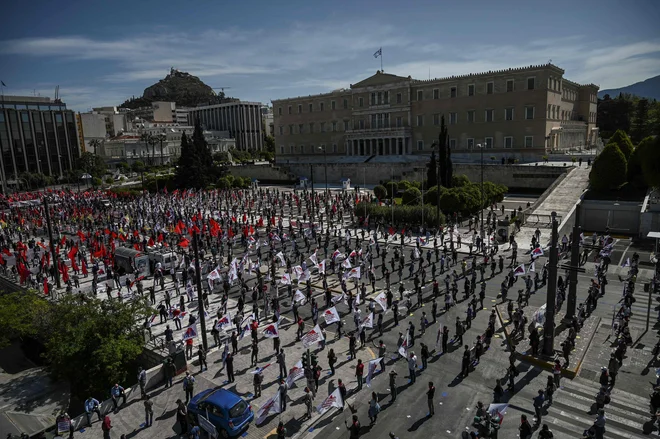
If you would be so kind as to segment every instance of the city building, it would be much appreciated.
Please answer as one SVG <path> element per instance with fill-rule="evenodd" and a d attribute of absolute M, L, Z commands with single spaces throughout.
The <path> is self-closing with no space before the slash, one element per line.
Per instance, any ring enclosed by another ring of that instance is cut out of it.
<path fill-rule="evenodd" d="M 489 157 L 540 160 L 542 155 L 567 149 L 591 147 L 597 144 L 596 111 L 598 86 L 591 84 L 581 85 L 563 78 L 564 70 L 552 64 L 547 64 L 436 79 L 416 80 L 379 71 L 374 75 L 356 84 L 324 94 L 284 99 L 273 101 L 277 162 L 314 161 L 323 160 L 324 153 L 331 158 L 356 155 L 355 160 L 388 156 L 429 155 L 437 141 L 442 116 L 448 128 L 449 144 L 455 157 L 469 161 L 479 159 L 479 145 L 484 145 Z"/>
<path fill-rule="evenodd" d="M 116 107 L 98 107 L 92 109 L 92 113 L 105 115 L 106 129 L 107 136 L 111 137 L 117 135 L 117 134 L 127 130 L 127 123 L 125 111 L 121 111 Z"/>
<path fill-rule="evenodd" d="M 79 141 L 83 152 L 88 151 L 92 153 L 96 152 L 92 140 L 103 140 L 108 136 L 106 120 L 108 116 L 96 113 L 79 113 L 75 116 L 77 117 L 79 135 L 80 139 Z"/>
<path fill-rule="evenodd" d="M 274 118 L 273 111 L 272 107 L 267 106 L 263 106 L 261 110 L 262 114 L 262 128 L 264 135 L 269 136 L 274 136 Z"/>
<path fill-rule="evenodd" d="M 188 119 L 188 109 L 184 108 L 177 108 L 176 103 L 174 102 L 166 102 L 159 101 L 155 102 L 152 102 L 153 114 L 153 122 L 172 122 L 184 125 L 190 125 Z"/>
<path fill-rule="evenodd" d="M 194 126 L 179 126 L 174 123 L 162 123 L 142 121 L 140 129 L 132 132 L 126 132 L 103 141 L 97 152 L 106 162 L 109 168 L 113 168 L 123 162 L 132 165 L 135 161 L 140 161 L 149 166 L 174 163 L 181 155 L 181 138 L 184 133 L 190 137 L 194 130 Z M 226 131 L 207 131 L 203 132 L 212 154 L 223 152 L 228 152 L 231 148 L 235 148 L 236 143 Z"/>
<path fill-rule="evenodd" d="M 238 150 L 261 151 L 263 148 L 263 137 L 261 109 L 262 104 L 257 102 L 251 102 L 238 101 L 219 104 L 189 108 L 189 118 L 192 125 L 198 120 L 205 130 L 220 131 L 228 131 L 231 137 L 236 139 L 236 146 Z"/>
<path fill-rule="evenodd" d="M 48 176 L 61 177 L 65 172 L 74 168 L 75 162 L 80 156 L 80 150 L 75 113 L 67 108 L 65 103 L 45 97 L 4 96 L 0 103 L 0 177 L 4 194 L 10 186 L 20 185 L 20 175 L 25 172 L 40 173 Z"/>

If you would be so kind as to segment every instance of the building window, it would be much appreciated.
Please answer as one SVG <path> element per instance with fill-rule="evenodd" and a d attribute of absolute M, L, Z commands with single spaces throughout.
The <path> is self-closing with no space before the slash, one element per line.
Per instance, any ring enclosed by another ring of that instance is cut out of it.
<path fill-rule="evenodd" d="M 343 109 L 348 109 L 348 101 L 347 99 L 343 99 Z"/>
<path fill-rule="evenodd" d="M 535 88 L 535 78 L 533 77 L 529 77 L 531 78 L 527 78 L 527 89 L 530 90 L 534 90 Z"/>
<path fill-rule="evenodd" d="M 299 132 L 299 134 L 302 134 L 304 131 L 304 126 L 303 124 L 299 124 L 298 126 Z"/>
<path fill-rule="evenodd" d="M 359 129 L 363 130 L 365 126 L 364 119 L 360 119 L 359 122 Z"/>
<path fill-rule="evenodd" d="M 278 115 L 280 115 L 281 117 L 282 113 L 282 108 L 280 107 L 278 107 Z"/>
<path fill-rule="evenodd" d="M 493 122 L 494 120 L 495 110 L 493 109 L 489 109 L 485 110 L 485 121 L 488 122 Z"/>
<path fill-rule="evenodd" d="M 493 94 L 494 92 L 494 83 L 492 82 L 488 82 L 486 88 L 486 93 L 489 94 Z"/>
<path fill-rule="evenodd" d="M 507 79 L 506 86 L 507 92 L 513 92 L 514 90 L 514 81 L 513 79 L 509 79 L 508 81 Z"/>
<path fill-rule="evenodd" d="M 514 116 L 514 109 L 512 108 L 506 108 L 505 111 L 505 120 L 508 121 L 512 121 Z"/>
<path fill-rule="evenodd" d="M 344 123 L 344 131 L 348 131 L 349 129 L 349 121 L 345 120 Z"/>
<path fill-rule="evenodd" d="M 440 115 L 438 114 L 434 114 L 433 117 L 433 123 L 436 127 L 437 126 L 440 124 Z"/>
<path fill-rule="evenodd" d="M 533 136 L 525 136 L 524 140 L 525 144 L 525 148 L 532 148 L 533 146 Z"/>
<path fill-rule="evenodd" d="M 534 112 L 535 114 L 534 107 L 532 106 L 526 106 L 525 109 L 525 118 L 526 120 L 530 120 L 534 119 Z"/>
<path fill-rule="evenodd" d="M 309 133 L 314 133 L 314 123 L 312 122 L 313 123 L 309 123 Z"/>
<path fill-rule="evenodd" d="M 389 91 L 385 91 L 383 94 L 384 98 L 384 104 L 389 104 Z"/>
<path fill-rule="evenodd" d="M 467 113 L 467 122 L 470 123 L 474 123 L 475 121 L 475 110 L 468 110 Z"/>
<path fill-rule="evenodd" d="M 311 102 L 308 107 L 309 108 L 309 112 L 312 113 L 313 111 L 313 105 Z"/>
<path fill-rule="evenodd" d="M 320 132 L 323 132 L 321 133 L 325 132 L 325 124 L 324 122 L 320 122 Z"/>
<path fill-rule="evenodd" d="M 474 138 L 468 138 L 467 141 L 467 149 L 471 150 L 474 149 Z"/>
<path fill-rule="evenodd" d="M 399 128 L 403 127 L 402 118 L 403 117 L 399 116 L 397 117 L 396 118 L 396 127 Z"/>
<path fill-rule="evenodd" d="M 300 145 L 299 150 L 300 150 L 300 154 L 304 154 L 305 152 L 305 148 L 304 150 L 305 146 L 304 145 Z"/>
<path fill-rule="evenodd" d="M 458 113 L 454 112 L 450 112 L 452 113 L 449 113 L 450 117 L 450 125 L 454 125 L 458 123 Z"/>
<path fill-rule="evenodd" d="M 504 138 L 504 148 L 512 148 L 513 146 L 513 137 L 509 136 L 505 137 Z"/>
<path fill-rule="evenodd" d="M 337 153 L 337 145 L 336 143 L 332 145 L 332 153 Z"/>
<path fill-rule="evenodd" d="M 290 154 L 294 154 L 295 152 L 295 147 L 294 145 L 290 145 Z"/>
<path fill-rule="evenodd" d="M 359 107 L 363 107 L 363 97 L 360 97 L 359 100 Z"/>
<path fill-rule="evenodd" d="M 313 144 L 311 145 L 309 145 L 309 152 L 313 154 L 314 153 L 316 153 L 316 149 Z M 324 147 L 324 145 L 321 145 L 321 147 Z"/>
<path fill-rule="evenodd" d="M 288 106 L 288 114 L 292 114 L 292 106 Z"/>
<path fill-rule="evenodd" d="M 279 126 L 279 134 L 282 135 L 283 135 L 283 126 Z"/>
<path fill-rule="evenodd" d="M 294 127 L 293 125 L 289 125 L 289 134 L 292 135 L 294 134 Z"/>
<path fill-rule="evenodd" d="M 422 140 L 418 140 L 417 143 L 417 149 L 418 151 L 422 151 L 424 148 L 424 141 Z"/>
<path fill-rule="evenodd" d="M 397 93 L 396 99 L 396 103 L 399 104 L 403 103 L 402 102 L 402 93 Z"/>
<path fill-rule="evenodd" d="M 283 154 L 285 153 L 285 148 L 282 144 L 280 147 L 280 153 Z"/>
<path fill-rule="evenodd" d="M 457 86 L 456 88 L 455 86 L 450 88 L 450 97 L 453 98 L 457 97 Z"/>
<path fill-rule="evenodd" d="M 475 92 L 475 85 L 473 84 L 469 84 L 468 87 L 467 92 L 468 90 L 468 96 L 474 96 Z"/>
<path fill-rule="evenodd" d="M 319 104 L 319 108 L 321 112 L 324 111 L 324 103 L 322 102 L 320 103 Z"/>
<path fill-rule="evenodd" d="M 335 132 L 337 131 L 337 122 L 334 122 L 333 120 L 332 125 L 332 131 Z"/>
<path fill-rule="evenodd" d="M 422 90 L 418 90 L 417 93 L 417 101 L 422 101 L 423 99 L 423 92 Z"/>
<path fill-rule="evenodd" d="M 489 149 L 493 148 L 494 144 L 493 141 L 493 137 L 486 137 L 485 140 L 485 148 Z"/>
<path fill-rule="evenodd" d="M 450 148 L 455 149 L 456 147 L 456 139 L 449 139 L 449 144 Z"/>
<path fill-rule="evenodd" d="M 439 89 L 433 89 L 433 99 L 439 99 Z"/>
<path fill-rule="evenodd" d="M 423 115 L 418 115 L 417 118 L 417 126 L 419 127 L 423 126 Z"/>
<path fill-rule="evenodd" d="M 376 114 L 372 114 L 371 117 L 371 128 L 374 129 L 377 127 L 377 116 Z"/>
<path fill-rule="evenodd" d="M 332 111 L 336 110 L 336 103 L 335 101 L 331 101 L 331 110 L 334 110 Z"/>
<path fill-rule="evenodd" d="M 302 105 L 300 104 L 298 104 L 298 113 L 301 114 L 302 112 Z"/>

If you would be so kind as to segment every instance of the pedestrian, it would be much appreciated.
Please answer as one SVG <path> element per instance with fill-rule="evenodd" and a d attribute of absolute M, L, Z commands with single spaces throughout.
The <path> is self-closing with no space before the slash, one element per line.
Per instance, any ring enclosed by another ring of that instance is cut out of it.
<path fill-rule="evenodd" d="M 251 357 L 251 366 L 257 364 L 258 360 L 258 349 L 259 351 L 258 345 L 258 341 L 256 340 L 252 340 Z"/>
<path fill-rule="evenodd" d="M 278 362 L 279 368 L 279 375 L 280 379 L 286 377 L 288 373 L 286 367 L 285 359 L 286 359 L 285 353 L 283 347 L 277 354 L 276 359 L 277 364 Z"/>
<path fill-rule="evenodd" d="M 102 417 L 99 409 L 100 405 L 99 401 L 94 398 L 90 396 L 85 402 L 84 405 L 88 426 L 92 427 L 91 426 L 91 414 L 95 412 L 98 416 L 98 420 L 101 421 Z"/>
<path fill-rule="evenodd" d="M 254 398 L 257 398 L 261 396 L 261 390 L 263 379 L 264 378 L 262 372 L 258 372 L 253 374 L 253 382 L 254 394 Z"/>
<path fill-rule="evenodd" d="M 549 406 L 553 403 L 553 395 L 556 388 L 554 381 L 554 379 L 552 375 L 548 375 L 547 379 L 546 388 L 546 398 Z"/>
<path fill-rule="evenodd" d="M 328 353 L 327 355 L 329 367 L 330 369 L 331 375 L 335 375 L 335 370 L 334 366 L 337 361 L 337 358 L 334 352 L 334 349 L 331 348 Z"/>
<path fill-rule="evenodd" d="M 420 352 L 422 363 L 422 370 L 426 370 L 427 368 L 428 359 L 430 356 L 429 350 L 427 345 L 423 343 L 421 343 L 421 352 Z"/>
<path fill-rule="evenodd" d="M 285 439 L 286 437 L 287 431 L 282 421 L 279 421 L 276 431 L 277 437 L 277 439 Z"/>
<path fill-rule="evenodd" d="M 103 439 L 108 439 L 112 438 L 110 433 L 112 428 L 110 417 L 106 415 L 103 420 L 103 422 L 101 428 L 103 432 Z"/>
<path fill-rule="evenodd" d="M 521 414 L 521 423 L 519 427 L 519 435 L 520 439 L 530 439 L 532 436 L 533 431 L 531 426 L 527 419 L 527 416 L 523 414 L 522 416 Z"/>
<path fill-rule="evenodd" d="M 352 418 L 352 422 L 350 426 L 347 425 L 346 420 L 345 422 L 345 426 L 346 428 L 349 432 L 349 439 L 359 439 L 361 426 L 358 419 L 357 415 L 353 415 Z"/>
<path fill-rule="evenodd" d="M 144 398 L 146 395 L 146 390 L 147 378 L 146 371 L 140 366 L 138 369 L 138 375 L 137 377 L 140 388 L 141 394 L 141 398 Z"/>
<path fill-rule="evenodd" d="M 187 371 L 185 376 L 183 380 L 183 387 L 185 394 L 186 400 L 186 404 L 192 399 L 194 390 L 195 382 L 195 378 Z"/>
<path fill-rule="evenodd" d="M 471 360 L 471 355 L 468 344 L 464 346 L 464 351 L 462 359 L 462 364 L 461 375 L 464 379 L 465 378 L 469 375 L 469 368 Z"/>
<path fill-rule="evenodd" d="M 186 405 L 180 400 L 182 399 L 177 399 L 176 403 L 177 405 L 176 419 L 179 424 L 180 428 L 180 435 L 185 435 L 188 431 L 188 424 L 187 420 L 188 418 L 188 414 Z"/>
<path fill-rule="evenodd" d="M 539 439 L 550 439 L 555 438 L 553 434 L 550 430 L 548 425 L 547 424 L 543 424 L 538 436 Z"/>
<path fill-rule="evenodd" d="M 355 373 L 357 381 L 357 389 L 355 390 L 360 391 L 362 388 L 363 380 L 364 364 L 363 364 L 361 359 L 358 359 L 356 367 L 356 371 Z"/>
<path fill-rule="evenodd" d="M 412 350 L 409 355 L 408 361 L 409 377 L 410 383 L 414 384 L 416 381 L 417 358 Z"/>
<path fill-rule="evenodd" d="M 172 387 L 173 383 L 173 379 L 176 375 L 176 366 L 175 366 L 171 357 L 168 357 L 165 364 L 166 386 L 167 387 Z"/>
<path fill-rule="evenodd" d="M 204 370 L 208 370 L 208 366 L 206 360 L 206 353 L 202 345 L 199 345 L 197 355 L 198 353 L 198 357 L 200 369 L 200 373 L 204 371 Z"/>
<path fill-rule="evenodd" d="M 535 416 L 536 420 L 535 425 L 540 425 L 542 418 L 542 411 L 545 399 L 543 390 L 539 389 L 537 396 L 533 400 L 533 404 L 535 412 Z"/>
<path fill-rule="evenodd" d="M 338 379 L 338 387 L 342 401 L 342 411 L 347 398 L 347 392 L 346 388 L 341 379 Z"/>
<path fill-rule="evenodd" d="M 226 361 L 227 378 L 230 383 L 234 382 L 235 378 L 234 376 L 233 361 L 234 360 L 233 356 L 230 352 L 227 356 Z"/>
<path fill-rule="evenodd" d="M 280 398 L 280 412 L 283 413 L 286 411 L 286 404 L 287 392 L 288 388 L 286 383 L 284 379 L 280 379 L 280 385 L 278 390 Z"/>
<path fill-rule="evenodd" d="M 397 373 L 394 369 L 390 371 L 389 376 L 389 383 L 391 399 L 391 403 L 395 401 L 397 397 L 397 390 L 396 381 Z"/>
<path fill-rule="evenodd" d="M 113 402 L 114 410 L 117 411 L 118 409 L 118 403 L 117 401 L 121 396 L 122 400 L 122 404 L 125 405 L 126 403 L 126 396 L 125 391 L 123 387 L 116 383 L 112 388 L 111 391 L 111 397 Z"/>
<path fill-rule="evenodd" d="M 311 420 L 312 416 L 312 406 L 313 398 L 309 387 L 305 387 L 304 391 L 303 400 L 304 403 L 306 407 L 306 418 Z"/>
<path fill-rule="evenodd" d="M 149 395 L 146 395 L 146 397 L 144 401 L 145 413 L 145 428 L 150 427 L 153 423 L 153 417 L 154 413 L 153 406 L 153 401 L 151 401 Z"/>
<path fill-rule="evenodd" d="M 428 385 L 428 389 L 426 393 L 427 395 L 427 402 L 429 411 L 428 415 L 429 417 L 434 415 L 435 411 L 434 410 L 434 404 L 433 400 L 435 392 L 435 388 L 433 384 L 433 382 L 429 381 Z"/>
<path fill-rule="evenodd" d="M 377 421 L 377 418 L 381 408 L 378 401 L 378 397 L 376 393 L 377 392 L 372 392 L 372 397 L 369 404 L 368 414 L 370 419 L 370 425 L 374 425 Z"/>
<path fill-rule="evenodd" d="M 593 426 L 595 434 L 595 439 L 603 439 L 606 431 L 605 427 L 606 423 L 606 418 L 605 414 L 604 409 L 600 408 L 598 411 L 597 417 L 595 421 Z"/>
<path fill-rule="evenodd" d="M 555 385 L 555 386 L 558 390 L 560 388 L 561 370 L 561 365 L 559 361 L 560 360 L 555 360 L 553 367 L 553 371 L 552 369 Z"/>
<path fill-rule="evenodd" d="M 447 326 L 443 326 L 442 333 L 442 354 L 443 354 L 447 353 L 447 349 L 449 334 L 448 328 Z"/>

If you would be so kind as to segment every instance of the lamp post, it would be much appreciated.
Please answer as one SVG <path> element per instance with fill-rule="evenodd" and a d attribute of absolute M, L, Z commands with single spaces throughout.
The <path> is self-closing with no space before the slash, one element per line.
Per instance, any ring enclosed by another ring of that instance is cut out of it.
<path fill-rule="evenodd" d="M 160 164 L 162 167 L 164 163 L 163 154 L 163 142 L 166 136 L 166 134 L 164 133 L 160 133 L 158 137 L 159 137 L 160 145 Z"/>
<path fill-rule="evenodd" d="M 481 215 L 480 222 L 480 229 L 481 245 L 484 246 L 484 218 L 483 220 L 484 212 L 484 160 L 483 156 L 484 150 L 486 146 L 485 144 L 478 144 L 480 151 L 480 172 L 480 190 L 481 206 L 480 210 Z"/>
<path fill-rule="evenodd" d="M 206 326 L 205 313 L 202 290 L 201 281 L 201 272 L 199 256 L 198 245 L 198 233 L 194 231 L 193 236 L 193 247 L 195 259 L 196 285 L 197 283 L 198 306 L 201 328 L 202 342 L 204 351 L 208 351 L 208 346 L 206 332 Z"/>
<path fill-rule="evenodd" d="M 544 338 L 543 353 L 548 356 L 554 355 L 554 340 L 555 324 L 554 326 L 557 282 L 558 244 L 558 223 L 556 217 L 556 211 L 551 213 L 552 219 L 552 223 L 551 242 L 549 259 L 547 293 L 544 332 Z"/>
<path fill-rule="evenodd" d="M 436 207 L 437 229 L 437 233 L 439 233 L 441 228 L 440 217 L 440 191 L 439 189 L 441 180 L 440 175 L 440 145 L 438 142 L 434 142 L 431 148 L 438 147 L 438 159 L 436 162 L 436 185 L 437 189 L 436 194 L 437 198 L 436 203 Z"/>
<path fill-rule="evenodd" d="M 328 187 L 327 168 L 327 155 L 326 146 L 321 146 L 323 147 L 319 147 L 319 150 L 322 150 L 324 155 L 324 163 L 325 183 L 325 188 L 326 196 L 327 198 L 328 191 Z"/>
<path fill-rule="evenodd" d="M 61 288 L 58 263 L 58 255 L 55 250 L 55 246 L 53 240 L 52 229 L 49 209 L 48 204 L 48 200 L 47 196 L 43 196 L 43 204 L 47 227 L 48 234 L 49 238 L 49 244 L 52 257 L 53 260 L 54 274 L 56 281 L 57 288 Z"/>

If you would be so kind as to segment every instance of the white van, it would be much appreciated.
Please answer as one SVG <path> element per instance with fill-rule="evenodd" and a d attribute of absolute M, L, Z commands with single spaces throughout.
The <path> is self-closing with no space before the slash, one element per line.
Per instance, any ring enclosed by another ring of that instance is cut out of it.
<path fill-rule="evenodd" d="M 156 267 L 160 263 L 160 267 L 164 270 L 168 270 L 172 267 L 178 267 L 180 259 L 179 259 L 177 254 L 173 252 L 149 252 L 149 259 L 153 262 L 153 266 Z"/>

